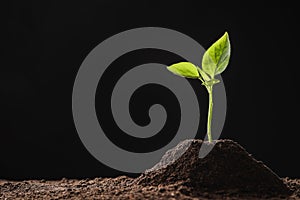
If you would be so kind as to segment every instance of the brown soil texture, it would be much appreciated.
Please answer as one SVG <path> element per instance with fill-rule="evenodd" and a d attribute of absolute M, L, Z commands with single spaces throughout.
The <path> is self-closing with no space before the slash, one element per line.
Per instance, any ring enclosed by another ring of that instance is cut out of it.
<path fill-rule="evenodd" d="M 202 145 L 212 145 L 201 140 L 185 140 L 166 153 L 158 164 L 135 179 L 124 176 L 113 178 L 100 178 L 79 180 L 69 179 L 64 179 L 56 181 L 35 180 L 25 181 L 10 181 L 0 180 L 0 199 L 247 199 L 251 200 L 258 199 L 300 199 L 300 179 L 280 178 L 261 162 L 257 161 L 250 155 L 238 144 L 229 140 L 221 140 L 215 141 L 215 145 L 212 151 L 204 158 L 199 158 L 199 150 Z"/>

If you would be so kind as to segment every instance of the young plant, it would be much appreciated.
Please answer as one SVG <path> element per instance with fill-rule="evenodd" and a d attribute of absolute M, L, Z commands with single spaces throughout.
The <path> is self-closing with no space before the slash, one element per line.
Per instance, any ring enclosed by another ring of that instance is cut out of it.
<path fill-rule="evenodd" d="M 209 103 L 207 125 L 207 129 L 208 141 L 212 143 L 211 128 L 212 117 L 213 107 L 213 85 L 220 82 L 218 79 L 215 79 L 215 76 L 223 72 L 227 66 L 229 62 L 231 49 L 230 44 L 229 37 L 227 31 L 223 36 L 213 44 L 207 50 L 204 54 L 202 60 L 202 69 L 192 63 L 188 62 L 180 62 L 167 67 L 168 70 L 175 74 L 186 78 L 199 79 L 206 88 L 208 92 L 209 96 Z"/>

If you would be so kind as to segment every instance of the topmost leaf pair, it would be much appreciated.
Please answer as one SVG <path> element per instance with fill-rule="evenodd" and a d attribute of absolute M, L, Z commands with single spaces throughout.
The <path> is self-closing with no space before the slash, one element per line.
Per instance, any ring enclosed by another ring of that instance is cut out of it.
<path fill-rule="evenodd" d="M 182 62 L 174 64 L 168 67 L 167 66 L 168 70 L 172 72 L 177 75 L 182 76 L 186 78 L 196 78 L 200 79 L 205 86 L 210 86 L 218 82 L 220 82 L 214 78 L 216 74 L 217 75 L 223 72 L 226 68 L 229 62 L 231 49 L 230 44 L 229 37 L 226 31 L 225 34 L 210 47 L 208 49 L 204 54 L 202 60 L 202 69 L 189 62 Z"/>

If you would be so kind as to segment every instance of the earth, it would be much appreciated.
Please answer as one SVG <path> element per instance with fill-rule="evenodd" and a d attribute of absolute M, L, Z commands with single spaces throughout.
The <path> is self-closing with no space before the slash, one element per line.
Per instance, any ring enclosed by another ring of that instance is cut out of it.
<path fill-rule="evenodd" d="M 192 139 L 183 141 L 173 148 L 166 152 L 160 161 L 152 168 L 147 170 L 136 178 L 131 178 L 126 176 L 122 176 L 115 178 L 106 178 L 84 179 L 80 180 L 63 178 L 62 180 L 53 181 L 47 180 L 36 180 L 16 181 L 0 180 L 0 199 L 106 199 L 197 199 L 201 200 L 210 199 L 243 199 L 247 200 L 264 199 L 300 199 L 300 179 L 280 178 L 270 169 L 261 162 L 254 159 L 247 151 L 234 141 L 228 140 L 220 140 L 214 141 L 215 145 L 211 152 L 203 158 L 199 157 L 199 153 L 200 147 L 210 148 L 212 144 L 201 140 Z"/>

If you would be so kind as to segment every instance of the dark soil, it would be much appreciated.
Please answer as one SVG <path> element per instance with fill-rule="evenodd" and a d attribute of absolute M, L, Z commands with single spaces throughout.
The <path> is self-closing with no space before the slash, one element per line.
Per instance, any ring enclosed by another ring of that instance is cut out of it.
<path fill-rule="evenodd" d="M 165 154 L 159 163 L 135 179 L 123 176 L 115 178 L 101 178 L 80 180 L 64 179 L 57 181 L 34 180 L 18 182 L 10 181 L 0 181 L 0 199 L 247 199 L 251 200 L 258 199 L 300 199 L 300 179 L 281 179 L 261 162 L 257 161 L 250 155 L 238 144 L 229 140 L 221 140 L 217 141 L 212 151 L 204 158 L 199 158 L 199 150 L 202 144 L 208 146 L 212 144 L 198 140 L 187 140 L 182 142 Z M 180 154 L 185 151 L 183 155 Z"/>

